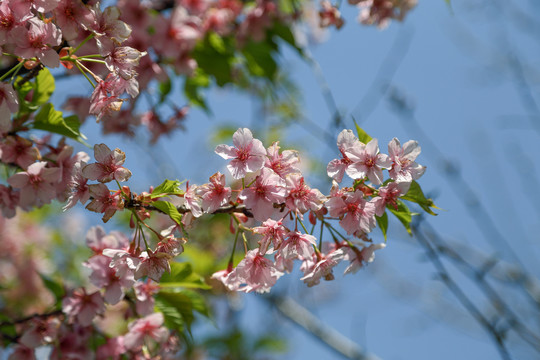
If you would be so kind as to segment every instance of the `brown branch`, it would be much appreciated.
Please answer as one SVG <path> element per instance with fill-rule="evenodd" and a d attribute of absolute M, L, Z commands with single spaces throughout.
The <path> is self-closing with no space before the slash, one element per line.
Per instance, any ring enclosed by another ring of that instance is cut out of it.
<path fill-rule="evenodd" d="M 222 207 L 211 213 L 212 214 L 224 214 L 241 213 L 251 218 L 254 216 L 250 209 L 247 208 L 243 205 L 234 204 L 230 204 L 230 205 Z M 125 203 L 124 208 L 132 210 L 142 210 L 155 211 L 164 214 L 166 213 L 152 205 L 144 205 L 133 199 L 131 199 Z M 184 214 L 191 211 L 183 206 L 175 207 L 179 213 Z"/>

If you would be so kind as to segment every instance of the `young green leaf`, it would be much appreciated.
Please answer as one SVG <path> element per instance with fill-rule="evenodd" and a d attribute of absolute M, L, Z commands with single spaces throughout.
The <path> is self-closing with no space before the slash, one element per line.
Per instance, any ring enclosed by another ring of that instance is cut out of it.
<path fill-rule="evenodd" d="M 163 212 L 168 215 L 174 221 L 178 224 L 180 225 L 181 223 L 182 218 L 182 214 L 178 212 L 177 208 L 171 203 L 166 201 L 156 201 L 152 203 L 155 207 Z"/>
<path fill-rule="evenodd" d="M 409 209 L 403 202 L 398 200 L 397 202 L 398 208 L 398 210 L 396 210 L 392 207 L 391 206 L 387 206 L 387 207 L 398 219 L 404 226 L 408 233 L 412 236 L 411 226 L 410 226 L 412 219 L 412 214 Z"/>
<path fill-rule="evenodd" d="M 429 214 L 436 216 L 437 214 L 432 211 L 431 208 L 439 209 L 434 204 L 432 199 L 426 198 L 420 186 L 417 182 L 413 180 L 410 187 L 408 193 L 401 197 L 404 200 L 410 201 L 416 203 L 425 211 Z"/>
<path fill-rule="evenodd" d="M 386 212 L 380 217 L 376 216 L 376 219 L 377 223 L 383 234 L 385 242 L 387 241 L 387 237 L 388 221 L 388 217 L 386 213 Z"/>
<path fill-rule="evenodd" d="M 87 145 L 83 140 L 87 138 L 79 132 L 80 123 L 77 116 L 74 115 L 64 118 L 62 112 L 55 110 L 53 104 L 49 103 L 44 105 L 35 117 L 33 124 L 34 129 L 44 130 L 74 139 L 86 145 Z"/>
<path fill-rule="evenodd" d="M 181 190 L 180 191 L 179 186 L 183 183 L 177 180 L 170 180 L 166 179 L 162 184 L 155 188 L 151 194 L 151 198 L 153 199 L 162 197 L 170 195 L 181 195 L 185 192 Z"/>
<path fill-rule="evenodd" d="M 50 72 L 47 68 L 43 68 L 38 74 L 35 79 L 35 84 L 34 91 L 32 99 L 32 104 L 37 105 L 42 105 L 46 103 L 50 98 L 55 89 L 55 82 L 54 78 Z"/>
<path fill-rule="evenodd" d="M 358 138 L 362 143 L 366 144 L 373 139 L 372 138 L 372 137 L 365 132 L 357 123 L 354 119 L 353 119 L 357 132 Z"/>

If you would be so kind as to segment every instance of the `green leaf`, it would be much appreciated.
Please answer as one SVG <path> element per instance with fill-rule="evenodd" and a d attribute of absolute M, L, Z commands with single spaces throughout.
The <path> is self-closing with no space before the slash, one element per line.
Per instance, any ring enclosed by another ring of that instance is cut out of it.
<path fill-rule="evenodd" d="M 87 138 L 79 132 L 80 123 L 77 116 L 75 115 L 63 118 L 61 111 L 57 111 L 51 103 L 49 103 L 44 105 L 35 117 L 33 125 L 34 129 L 44 130 L 50 132 L 74 139 L 86 145 L 88 145 L 82 140 Z"/>
<path fill-rule="evenodd" d="M 184 291 L 176 292 L 160 291 L 156 296 L 156 307 L 164 314 L 166 326 L 173 329 L 184 329 L 184 324 L 188 332 L 190 332 L 191 326 L 195 318 L 193 312 L 196 311 L 209 318 L 209 309 L 203 296 L 195 292 L 188 290 L 182 290 Z"/>
<path fill-rule="evenodd" d="M 388 217 L 386 213 L 386 211 L 381 217 L 377 216 L 376 215 L 376 219 L 377 223 L 383 234 L 385 242 L 387 241 L 387 237 L 388 221 Z"/>
<path fill-rule="evenodd" d="M 151 204 L 155 206 L 155 207 L 163 212 L 168 215 L 174 221 L 178 224 L 180 225 L 181 223 L 182 218 L 182 214 L 178 212 L 177 208 L 171 203 L 166 201 L 156 201 Z"/>
<path fill-rule="evenodd" d="M 54 78 L 50 72 L 47 68 L 43 68 L 38 74 L 35 79 L 35 85 L 34 92 L 32 100 L 32 104 L 37 105 L 42 105 L 46 103 L 49 99 L 55 89 L 55 82 Z"/>
<path fill-rule="evenodd" d="M 272 55 L 273 48 L 268 43 L 262 42 L 255 43 L 257 42 L 250 41 L 242 50 L 242 54 L 244 55 L 249 72 L 253 75 L 261 77 L 265 77 L 270 80 L 274 80 L 277 70 L 277 65 Z"/>
<path fill-rule="evenodd" d="M 354 119 L 353 119 L 357 132 L 358 138 L 361 142 L 365 144 L 369 143 L 372 139 L 372 137 L 365 132 L 357 123 Z"/>
<path fill-rule="evenodd" d="M 0 338 L 1 340 L 2 338 L 4 347 L 6 347 L 12 342 L 8 339 L 11 338 L 15 339 L 17 336 L 17 332 L 14 324 L 11 323 L 12 319 L 1 313 L 0 314 L 0 322 L 5 322 L 6 324 L 7 325 L 0 326 Z"/>
<path fill-rule="evenodd" d="M 434 204 L 432 199 L 426 198 L 420 186 L 417 182 L 413 180 L 410 187 L 408 193 L 401 197 L 401 199 L 409 201 L 416 203 L 426 212 L 431 215 L 436 216 L 437 214 L 432 211 L 431 208 L 439 209 Z"/>
<path fill-rule="evenodd" d="M 185 193 L 181 189 L 180 191 L 179 186 L 183 183 L 178 180 L 170 180 L 166 179 L 162 184 L 155 188 L 151 194 L 151 199 L 159 198 L 162 197 L 170 195 L 181 195 Z"/>
<path fill-rule="evenodd" d="M 62 284 L 59 282 L 43 274 L 39 274 L 46 288 L 51 291 L 51 292 L 54 296 L 56 300 L 56 302 L 60 302 L 64 296 L 65 294 L 65 290 Z"/>
<path fill-rule="evenodd" d="M 277 353 L 281 352 L 282 353 L 287 351 L 287 342 L 285 339 L 272 335 L 266 335 L 261 337 L 256 340 L 253 346 L 255 351 L 267 351 Z"/>
<path fill-rule="evenodd" d="M 192 271 L 191 263 L 186 263 L 170 262 L 171 269 L 171 273 L 164 273 L 161 279 L 159 284 L 161 288 L 188 288 L 208 289 L 212 288 L 203 281 L 202 277 Z"/>
<path fill-rule="evenodd" d="M 169 77 L 167 80 L 159 83 L 159 104 L 163 103 L 172 89 L 172 83 Z"/>
<path fill-rule="evenodd" d="M 209 107 L 208 107 L 204 98 L 200 92 L 201 88 L 207 88 L 210 84 L 210 80 L 208 76 L 202 69 L 198 68 L 194 76 L 186 78 L 184 85 L 184 93 L 190 102 L 190 103 L 203 109 L 207 114 L 211 114 Z"/>
<path fill-rule="evenodd" d="M 281 22 L 277 21 L 274 25 L 270 32 L 274 35 L 282 39 L 292 47 L 302 56 L 304 55 L 303 50 L 296 43 L 295 38 L 290 28 Z M 290 1 L 286 0 L 284 1 Z"/>
<path fill-rule="evenodd" d="M 204 73 L 212 76 L 215 78 L 217 85 L 221 87 L 229 83 L 233 82 L 232 73 L 232 65 L 234 61 L 234 49 L 231 44 L 226 44 L 223 39 L 216 34 L 210 32 L 204 39 L 197 44 L 192 54 L 193 57 L 196 61 L 198 66 Z"/>
<path fill-rule="evenodd" d="M 412 236 L 412 232 L 411 229 L 410 224 L 412 220 L 412 214 L 409 209 L 403 202 L 398 200 L 397 202 L 398 208 L 396 211 L 392 206 L 387 206 L 387 207 L 398 219 L 404 226 L 408 233 Z"/>

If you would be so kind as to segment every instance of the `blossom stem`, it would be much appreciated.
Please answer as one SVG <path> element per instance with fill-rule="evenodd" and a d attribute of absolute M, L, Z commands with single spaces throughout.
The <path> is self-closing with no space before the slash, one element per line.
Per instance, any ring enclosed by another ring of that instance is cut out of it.
<path fill-rule="evenodd" d="M 234 256 L 237 243 L 237 242 L 239 235 L 240 231 L 237 231 L 236 234 L 232 251 L 229 261 L 229 265 L 232 265 L 234 261 Z"/>
<path fill-rule="evenodd" d="M 245 253 L 247 254 L 248 250 L 247 237 L 246 239 L 245 232 L 242 231 L 242 234 L 244 246 Z"/>
<path fill-rule="evenodd" d="M 76 57 L 79 59 L 98 58 L 103 58 L 103 56 L 99 54 L 93 54 L 91 55 L 84 55 Z"/>
<path fill-rule="evenodd" d="M 98 83 L 103 80 L 98 76 L 94 74 L 94 73 L 81 63 L 79 62 L 81 61 L 76 60 L 76 64 L 77 64 L 92 76 L 97 83 Z"/>
<path fill-rule="evenodd" d="M 86 74 L 81 67 L 79 62 L 77 61 L 76 60 L 75 64 L 80 71 L 83 75 L 88 81 L 92 86 L 94 89 L 96 85 L 92 82 L 92 81 Z"/>
<path fill-rule="evenodd" d="M 99 63 L 105 64 L 106 62 L 103 60 L 87 58 L 78 58 L 79 61 L 83 61 Z"/>
<path fill-rule="evenodd" d="M 310 234 L 309 233 L 302 221 L 298 216 L 297 214 L 296 217 L 298 221 L 302 227 L 306 234 Z"/>
<path fill-rule="evenodd" d="M 324 221 L 321 221 L 320 235 L 319 240 L 319 248 L 322 248 L 322 242 L 324 226 Z"/>
<path fill-rule="evenodd" d="M 4 80 L 6 78 L 12 73 L 15 71 L 17 71 L 23 66 L 24 62 L 23 60 L 22 62 L 20 62 L 8 71 L 3 75 L 0 78 L 0 82 Z"/>
<path fill-rule="evenodd" d="M 139 226 L 138 224 L 140 234 L 141 234 L 145 244 L 147 252 L 149 250 L 149 246 L 146 239 L 144 232 L 142 229 L 141 222 L 139 222 Z"/>
<path fill-rule="evenodd" d="M 87 37 L 75 48 L 71 54 L 75 54 L 84 44 L 95 36 L 95 35 L 96 34 L 92 33 Z"/>

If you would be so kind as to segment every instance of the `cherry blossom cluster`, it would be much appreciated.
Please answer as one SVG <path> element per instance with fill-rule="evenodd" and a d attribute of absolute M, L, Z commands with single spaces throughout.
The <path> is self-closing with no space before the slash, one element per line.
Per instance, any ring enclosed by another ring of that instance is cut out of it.
<path fill-rule="evenodd" d="M 69 70 L 75 66 L 85 75 L 95 88 L 90 100 L 88 111 L 99 120 L 113 111 L 118 111 L 123 100 L 119 97 L 125 93 L 134 98 L 139 92 L 135 68 L 145 53 L 121 44 L 131 35 L 131 27 L 119 19 L 120 14 L 117 7 L 109 7 L 102 11 L 99 1 L 62 0 L 34 1 L 4 0 L 0 5 L 0 46 L 4 54 L 16 57 L 20 62 L 14 67 L 16 75 L 22 65 L 29 69 L 39 65 L 55 68 L 62 64 Z M 12 85 L 2 84 L 4 96 L 0 97 L 0 106 L 8 107 L 11 113 L 16 113 L 15 98 Z M 107 72 L 105 79 L 93 72 L 84 63 L 100 64 Z M 85 43 L 92 43 L 94 52 L 86 55 L 76 54 Z M 4 113 L 0 123 L 0 130 L 4 131 L 9 130 Z M 96 85 L 92 81 L 88 76 L 92 77 Z M 66 44 L 71 45 L 62 48 Z"/>
<path fill-rule="evenodd" d="M 375 25 L 381 29 L 387 27 L 391 20 L 403 21 L 408 12 L 416 6 L 418 0 L 348 0 L 349 4 L 358 6 L 360 12 L 358 18 L 359 22 L 366 25 Z M 338 30 L 345 23 L 337 6 L 333 6 L 329 0 L 323 0 L 321 3 L 321 8 L 319 12 L 320 26 L 322 27 L 335 26 Z"/>
<path fill-rule="evenodd" d="M 91 270 L 89 277 L 90 285 L 70 291 L 62 300 L 61 310 L 28 317 L 22 321 L 14 350 L 10 356 L 9 360 L 21 360 L 36 359 L 35 348 L 48 345 L 51 349 L 51 359 L 92 358 L 104 358 L 119 359 L 123 356 L 140 359 L 155 358 L 172 359 L 179 350 L 176 335 L 164 326 L 164 317 L 162 313 L 154 311 L 154 295 L 159 291 L 159 286 L 151 280 L 135 280 L 139 276 L 126 256 L 116 256 L 122 252 L 127 253 L 130 241 L 124 234 L 115 231 L 108 234 L 100 227 L 94 227 L 89 230 L 85 241 L 92 252 L 92 256 L 83 264 Z M 107 313 L 110 317 L 113 313 L 116 318 L 126 319 L 127 332 L 111 335 L 108 327 Z M 88 345 L 88 340 L 97 336 L 104 338 L 105 342 L 94 350 Z"/>
<path fill-rule="evenodd" d="M 219 145 L 216 149 L 217 154 L 230 161 L 227 167 L 233 178 L 242 181 L 242 188 L 238 190 L 235 200 L 230 189 L 225 186 L 224 175 L 217 173 L 211 178 L 212 184 L 189 189 L 186 196 L 190 193 L 189 206 L 194 217 L 200 216 L 201 210 L 210 212 L 228 203 L 243 204 L 248 208 L 255 220 L 262 222 L 261 226 L 249 228 L 239 223 L 239 230 L 248 231 L 262 236 L 256 249 L 246 250 L 246 257 L 233 269 L 231 260 L 227 269 L 213 275 L 231 290 L 267 292 L 285 272 L 292 272 L 294 260 L 300 260 L 305 282 L 310 286 L 318 284 L 321 278 L 333 280 L 332 269 L 342 260 L 350 261 L 345 273 L 354 272 L 365 263 L 373 260 L 373 251 L 385 247 L 385 244 L 372 244 L 367 235 L 376 227 L 376 216 L 382 216 L 387 206 L 397 209 L 397 199 L 407 193 L 410 184 L 424 173 L 425 168 L 414 161 L 421 151 L 416 141 L 409 141 L 402 147 L 396 138 L 389 143 L 389 155 L 379 153 L 378 142 L 374 139 L 365 144 L 359 141 L 351 130 L 345 130 L 338 136 L 338 147 L 342 157 L 331 161 L 328 166 L 328 175 L 335 180 L 329 196 L 323 195 L 319 190 L 309 187 L 298 167 L 299 158 L 295 152 L 288 150 L 280 152 L 277 142 L 266 150 L 259 139 L 254 139 L 249 129 L 238 129 L 233 136 L 233 146 Z M 317 222 L 328 229 L 334 241 L 322 244 L 322 239 L 317 240 L 301 221 L 306 212 L 314 229 Z M 339 184 L 343 179 L 345 173 L 354 181 L 352 187 L 339 188 Z M 337 220 L 347 236 L 342 235 L 331 223 Z M 383 183 L 383 168 L 389 170 L 390 180 Z M 292 218 L 294 227 L 287 225 L 287 218 Z M 274 260 L 269 260 L 268 255 L 274 255 Z M 303 231 L 298 231 L 299 222 Z"/>
<path fill-rule="evenodd" d="M 32 141 L 14 134 L 0 138 L 0 161 L 9 168 L 9 172 L 14 173 L 7 178 L 7 184 L 0 184 L 0 210 L 2 215 L 7 218 L 15 216 L 17 207 L 26 211 L 50 203 L 54 198 L 63 203 L 68 198 L 70 190 L 69 183 L 73 171 L 81 161 L 86 161 L 90 158 L 83 151 L 73 155 L 73 147 L 68 145 L 62 140 L 55 146 L 49 144 L 50 136 Z"/>

